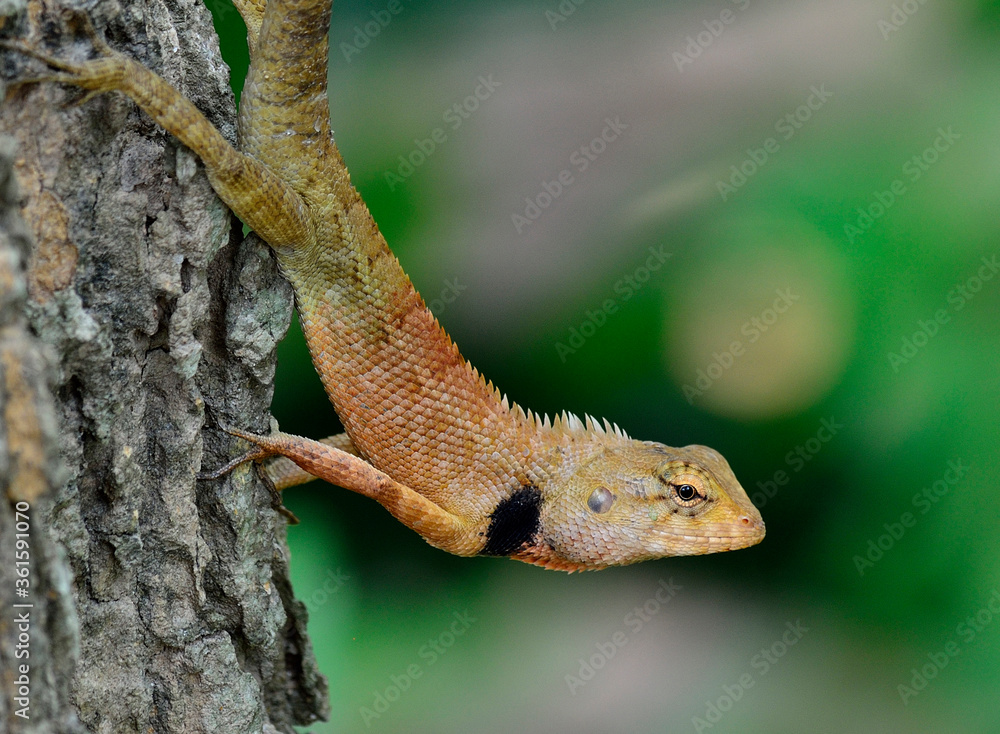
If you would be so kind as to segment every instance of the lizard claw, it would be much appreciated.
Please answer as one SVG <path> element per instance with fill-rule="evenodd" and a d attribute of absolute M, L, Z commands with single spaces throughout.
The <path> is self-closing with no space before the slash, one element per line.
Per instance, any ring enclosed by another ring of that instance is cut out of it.
<path fill-rule="evenodd" d="M 260 449 L 255 449 L 244 453 L 221 467 L 211 471 L 205 472 L 200 472 L 196 474 L 196 480 L 213 480 L 218 479 L 228 474 L 237 467 L 245 463 L 253 461 L 258 461 L 269 457 L 271 454 Z"/>
<path fill-rule="evenodd" d="M 209 472 L 201 472 L 196 475 L 198 480 L 213 480 L 224 476 L 240 465 L 252 461 L 260 461 L 274 455 L 273 451 L 257 445 L 255 439 L 262 438 L 256 434 L 250 433 L 219 423 L 218 428 L 228 434 L 248 441 L 255 444 L 255 448 L 248 451 L 219 468 Z"/>
<path fill-rule="evenodd" d="M 200 481 L 214 480 L 223 477 L 242 464 L 253 461 L 258 462 L 276 455 L 274 451 L 257 445 L 257 447 L 232 460 L 223 466 L 215 470 L 196 474 L 196 479 Z M 272 508 L 284 516 L 290 525 L 296 525 L 300 522 L 296 515 L 289 510 L 283 505 L 280 492 L 266 471 L 261 471 L 260 475 L 269 491 L 272 499 Z M 255 444 L 255 439 L 259 439 L 264 437 L 227 426 L 219 422 L 218 427 L 224 432 Z"/>
<path fill-rule="evenodd" d="M 82 29 L 90 39 L 92 44 L 97 52 L 102 56 L 114 56 L 116 53 L 106 42 L 94 25 L 89 15 L 82 11 L 71 10 L 69 18 L 72 25 L 76 25 Z"/>
<path fill-rule="evenodd" d="M 116 89 L 118 80 L 123 74 L 130 62 L 106 43 L 85 13 L 73 11 L 70 16 L 70 25 L 81 28 L 89 38 L 99 57 L 81 62 L 76 62 L 61 58 L 43 50 L 39 46 L 19 40 L 0 39 L 0 49 L 22 54 L 35 59 L 58 71 L 52 73 L 12 80 L 8 86 L 13 89 L 32 84 L 51 82 L 66 83 L 83 88 L 88 91 L 76 104 L 81 104 L 97 94 Z"/>
<path fill-rule="evenodd" d="M 21 41 L 5 39 L 0 39 L 0 49 L 21 54 L 39 60 L 48 65 L 57 68 L 63 68 L 67 63 L 42 51 L 35 47 Z M 27 86 L 52 81 L 58 81 L 59 74 L 48 74 L 36 76 L 16 78 L 7 83 L 8 92 Z"/>

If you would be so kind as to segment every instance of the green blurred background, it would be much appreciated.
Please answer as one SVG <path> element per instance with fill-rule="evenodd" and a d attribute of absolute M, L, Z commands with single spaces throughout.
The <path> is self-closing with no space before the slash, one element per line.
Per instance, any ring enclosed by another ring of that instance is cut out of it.
<path fill-rule="evenodd" d="M 624 2 L 387 2 L 335 3 L 331 44 L 331 102 L 337 139 L 357 185 L 406 270 L 470 361 L 520 404 L 544 413 L 566 410 L 611 418 L 634 436 L 675 445 L 705 443 L 723 452 L 766 519 L 768 534 L 761 546 L 735 553 L 664 561 L 568 576 L 500 559 L 460 559 L 433 549 L 369 500 L 318 483 L 287 492 L 286 503 L 304 522 L 288 530 L 296 592 L 310 607 L 309 631 L 330 686 L 333 719 L 310 732 L 1000 732 L 1000 510 L 998 504 L 1000 249 L 1000 3 L 985 0 Z M 273 412 L 285 429 L 318 437 L 340 430 L 295 328 L 281 348 Z M 239 86 L 247 64 L 242 24 L 231 7 L 209 0 Z"/>

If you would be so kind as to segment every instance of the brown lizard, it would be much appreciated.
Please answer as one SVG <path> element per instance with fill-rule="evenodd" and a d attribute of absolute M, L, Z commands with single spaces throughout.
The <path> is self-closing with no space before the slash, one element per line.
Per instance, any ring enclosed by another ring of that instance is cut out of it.
<path fill-rule="evenodd" d="M 275 463 L 270 471 L 279 489 L 317 477 L 372 498 L 434 546 L 459 555 L 498 555 L 565 571 L 593 569 L 674 555 L 691 555 L 745 548 L 764 537 L 764 523 L 723 457 L 704 445 L 678 448 L 628 438 L 617 426 L 565 413 L 550 421 L 512 404 L 466 362 L 404 274 L 351 181 L 332 135 L 326 91 L 330 1 L 322 0 L 236 0 L 247 26 L 251 61 L 239 111 L 239 151 L 230 145 L 186 98 L 150 70 L 111 49 L 91 31 L 99 57 L 78 64 L 21 43 L 5 43 L 5 47 L 34 56 L 59 71 L 34 80 L 70 83 L 94 93 L 121 91 L 201 158 L 213 187 L 226 204 L 275 251 L 281 270 L 294 287 L 299 315 L 314 364 L 347 433 L 320 442 L 283 433 L 265 436 L 231 430 L 258 448 L 221 471 L 248 459 L 280 454 L 297 464 Z"/>

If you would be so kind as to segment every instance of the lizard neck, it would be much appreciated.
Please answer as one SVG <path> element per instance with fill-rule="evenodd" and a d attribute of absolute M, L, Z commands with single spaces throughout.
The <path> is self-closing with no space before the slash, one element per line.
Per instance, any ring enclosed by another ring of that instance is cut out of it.
<path fill-rule="evenodd" d="M 520 409 L 514 408 L 464 358 L 423 302 L 368 215 L 367 208 L 348 207 L 336 217 L 316 217 L 314 221 L 332 221 L 336 231 L 318 233 L 329 245 L 278 255 L 283 270 L 294 286 L 302 325 L 318 374 L 356 448 L 375 466 L 441 505 L 460 509 L 468 516 L 485 515 L 513 488 L 531 483 L 524 459 L 535 426 Z"/>

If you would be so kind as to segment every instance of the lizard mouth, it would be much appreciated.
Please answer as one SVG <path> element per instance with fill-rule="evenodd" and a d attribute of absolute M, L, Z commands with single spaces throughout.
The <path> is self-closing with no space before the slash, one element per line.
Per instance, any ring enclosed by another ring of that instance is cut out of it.
<path fill-rule="evenodd" d="M 744 515 L 726 527 L 700 532 L 686 532 L 664 528 L 660 529 L 658 536 L 665 548 L 670 550 L 664 555 L 699 555 L 743 549 L 757 544 L 764 539 L 766 531 L 763 520 L 759 517 L 755 518 Z"/>

